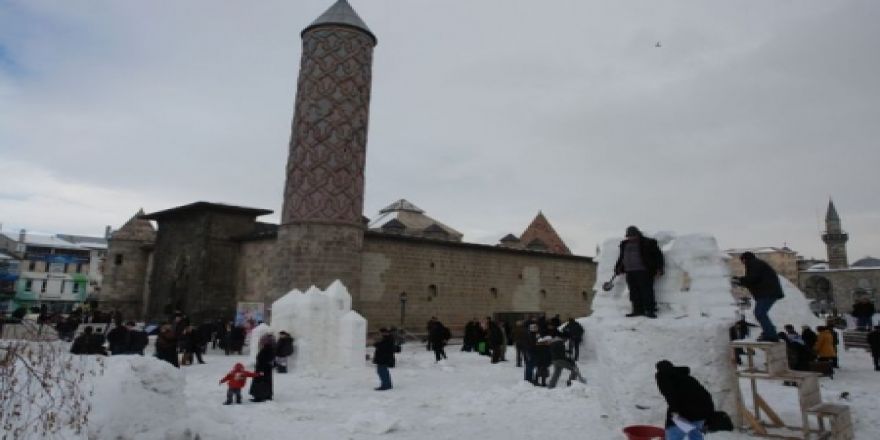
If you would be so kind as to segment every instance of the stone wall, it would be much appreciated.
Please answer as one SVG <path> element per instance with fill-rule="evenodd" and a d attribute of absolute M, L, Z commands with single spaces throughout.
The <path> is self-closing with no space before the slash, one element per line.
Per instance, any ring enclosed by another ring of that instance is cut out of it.
<path fill-rule="evenodd" d="M 236 273 L 236 289 L 238 301 L 255 302 L 264 302 L 268 308 L 273 301 L 279 298 L 284 293 L 276 291 L 276 283 L 272 276 L 273 270 L 277 265 L 278 254 L 275 236 L 264 239 L 244 241 L 240 243 L 240 250 Z"/>
<path fill-rule="evenodd" d="M 120 310 L 124 319 L 143 319 L 144 293 L 145 281 L 148 277 L 149 261 L 152 247 L 143 241 L 133 240 L 118 240 L 110 239 L 108 245 L 107 258 L 104 265 L 103 283 L 100 298 L 104 307 Z"/>
<path fill-rule="evenodd" d="M 277 270 L 273 276 L 276 286 L 271 293 L 274 299 L 295 288 L 305 292 L 312 284 L 323 289 L 335 280 L 339 279 L 353 292 L 358 292 L 361 273 L 361 252 L 363 236 L 363 227 L 356 227 L 340 224 L 305 223 L 301 224 L 284 225 L 279 228 L 277 241 L 278 257 L 276 263 Z"/>
<path fill-rule="evenodd" d="M 421 333 L 428 319 L 434 315 L 457 333 L 468 320 L 506 312 L 542 312 L 550 316 L 558 313 L 564 318 L 586 316 L 593 296 L 592 287 L 595 281 L 596 266 L 590 258 L 507 249 L 499 247 L 369 233 L 365 236 L 362 260 L 361 290 L 352 290 L 354 309 L 366 317 L 371 331 L 383 326 L 400 325 L 401 315 L 400 293 L 406 292 L 405 328 Z"/>
<path fill-rule="evenodd" d="M 830 286 L 830 293 L 833 299 L 835 308 L 842 313 L 850 313 L 856 298 L 861 295 L 867 295 L 874 301 L 875 305 L 880 306 L 878 300 L 880 296 L 880 268 L 867 268 L 863 269 L 852 269 L 809 271 L 800 272 L 798 285 L 809 299 L 817 299 L 817 280 L 824 278 Z"/>
<path fill-rule="evenodd" d="M 180 309 L 190 314 L 194 321 L 232 316 L 235 310 L 236 292 L 236 277 L 239 245 L 233 238 L 251 232 L 254 227 L 254 215 L 234 214 L 207 211 L 202 211 L 176 217 L 160 219 L 153 265 L 151 296 L 147 315 L 152 318 L 163 318 L 169 310 Z"/>

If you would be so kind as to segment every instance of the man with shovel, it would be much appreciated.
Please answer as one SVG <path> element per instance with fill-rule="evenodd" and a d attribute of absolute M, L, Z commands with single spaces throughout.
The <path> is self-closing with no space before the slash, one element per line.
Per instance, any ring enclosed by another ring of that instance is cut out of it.
<path fill-rule="evenodd" d="M 625 274 L 633 311 L 627 317 L 645 316 L 649 318 L 656 318 L 657 309 L 654 292 L 654 283 L 656 278 L 663 275 L 664 263 L 664 257 L 656 240 L 644 236 L 636 226 L 629 226 L 626 230 L 626 239 L 620 242 L 620 253 L 614 271 L 616 275 Z"/>

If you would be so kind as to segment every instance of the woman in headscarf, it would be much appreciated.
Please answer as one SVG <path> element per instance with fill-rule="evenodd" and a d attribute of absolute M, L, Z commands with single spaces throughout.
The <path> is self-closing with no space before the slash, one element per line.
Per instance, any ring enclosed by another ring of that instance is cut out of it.
<path fill-rule="evenodd" d="M 275 337 L 271 334 L 265 334 L 260 340 L 258 345 L 259 349 L 256 359 L 255 371 L 263 374 L 253 379 L 249 392 L 254 402 L 261 402 L 267 400 L 272 400 L 273 396 L 272 375 L 275 357 Z"/>

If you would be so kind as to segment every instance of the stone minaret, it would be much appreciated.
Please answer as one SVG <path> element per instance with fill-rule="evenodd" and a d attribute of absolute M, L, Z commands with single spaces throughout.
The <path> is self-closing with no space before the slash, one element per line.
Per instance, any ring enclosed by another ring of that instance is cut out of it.
<path fill-rule="evenodd" d="M 848 239 L 848 234 L 844 233 L 841 227 L 841 222 L 832 200 L 830 199 L 825 219 L 826 227 L 826 232 L 821 236 L 826 245 L 828 262 L 831 269 L 843 269 L 848 268 L 848 264 L 846 248 L 846 243 Z"/>
<path fill-rule="evenodd" d="M 302 31 L 302 53 L 290 142 L 281 222 L 278 239 L 277 294 L 296 288 L 303 290 L 314 284 L 325 289 L 334 279 L 341 279 L 356 298 L 359 291 L 361 253 L 365 226 L 363 218 L 364 174 L 371 88 L 372 51 L 378 40 L 345 0 L 340 0 Z"/>

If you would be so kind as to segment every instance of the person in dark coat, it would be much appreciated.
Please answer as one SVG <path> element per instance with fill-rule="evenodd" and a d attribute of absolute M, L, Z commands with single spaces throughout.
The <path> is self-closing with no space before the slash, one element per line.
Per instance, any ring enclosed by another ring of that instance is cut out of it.
<path fill-rule="evenodd" d="M 275 351 L 275 339 L 271 334 L 267 334 L 260 338 L 258 345 L 259 349 L 256 359 L 255 370 L 259 376 L 253 379 L 248 393 L 252 396 L 251 401 L 256 402 L 262 402 L 266 400 L 272 400 L 273 396 L 273 386 L 272 373 L 276 356 Z"/>
<path fill-rule="evenodd" d="M 102 344 L 101 340 L 97 338 L 91 326 L 86 326 L 82 334 L 75 338 L 71 346 L 70 352 L 73 354 L 86 355 L 106 355 L 107 353 Z"/>
<path fill-rule="evenodd" d="M 156 357 L 165 361 L 177 368 L 179 368 L 179 363 L 177 353 L 177 340 L 175 336 L 174 329 L 170 324 L 164 324 L 161 327 L 157 336 L 155 344 Z"/>
<path fill-rule="evenodd" d="M 625 239 L 619 244 L 620 252 L 615 267 L 615 275 L 625 274 L 627 284 L 630 294 L 630 300 L 632 304 L 632 312 L 627 317 L 645 316 L 649 318 L 656 318 L 657 309 L 654 288 L 655 279 L 664 274 L 664 257 L 656 240 L 644 236 L 636 226 L 629 226 L 626 230 Z"/>
<path fill-rule="evenodd" d="M 815 353 L 813 352 L 813 348 L 817 340 L 817 335 L 809 326 L 803 325 L 801 333 L 801 339 L 803 340 L 804 344 L 810 351 L 815 358 Z"/>
<path fill-rule="evenodd" d="M 128 354 L 130 342 L 130 335 L 128 329 L 120 323 L 117 323 L 117 325 L 107 333 L 107 340 L 109 344 L 109 348 L 111 355 Z"/>
<path fill-rule="evenodd" d="M 569 317 L 566 325 L 564 331 L 568 339 L 569 344 L 568 347 L 568 352 L 574 362 L 579 359 L 579 350 L 584 334 L 584 327 L 573 318 Z"/>
<path fill-rule="evenodd" d="M 874 366 L 875 371 L 880 371 L 880 326 L 875 326 L 872 331 L 868 333 L 867 340 L 872 354 Z"/>
<path fill-rule="evenodd" d="M 435 362 L 439 362 L 441 360 L 447 359 L 447 357 L 444 349 L 451 335 L 449 329 L 446 327 L 439 321 L 435 321 L 428 336 L 428 342 L 435 354 Z"/>
<path fill-rule="evenodd" d="M 288 332 L 284 331 L 280 331 L 276 346 L 276 359 L 275 361 L 278 373 L 287 373 L 288 369 L 288 357 L 293 354 L 294 348 L 294 340 Z"/>
<path fill-rule="evenodd" d="M 473 350 L 475 345 L 475 337 L 474 328 L 475 320 L 472 320 L 465 324 L 463 337 L 461 351 L 469 352 Z"/>
<path fill-rule="evenodd" d="M 227 346 L 225 349 L 227 355 L 233 353 L 241 355 L 246 336 L 245 328 L 230 323 L 230 329 L 228 333 L 228 339 Z"/>
<path fill-rule="evenodd" d="M 129 337 L 129 344 L 127 348 L 127 354 L 137 354 L 143 356 L 145 348 L 148 344 L 148 335 L 143 331 L 136 329 L 134 322 L 129 321 L 126 325 Z"/>
<path fill-rule="evenodd" d="M 504 339 L 503 331 L 500 326 L 489 317 L 486 317 L 485 322 L 486 339 L 489 350 L 491 354 L 491 363 L 495 364 L 501 361 Z"/>
<path fill-rule="evenodd" d="M 544 335 L 537 339 L 532 353 L 532 357 L 536 372 L 535 370 L 533 385 L 547 387 L 547 379 L 549 376 L 549 368 L 552 362 L 552 357 L 550 347 L 553 338 L 549 335 Z"/>
<path fill-rule="evenodd" d="M 536 366 L 535 361 L 535 348 L 537 340 L 539 326 L 535 323 L 529 323 L 527 329 L 525 338 L 522 342 L 523 359 L 525 364 L 524 371 L 524 380 L 536 384 L 535 377 L 535 370 Z"/>
<path fill-rule="evenodd" d="M 512 338 L 516 352 L 516 367 L 522 367 L 523 361 L 527 359 L 528 355 L 527 349 L 529 334 L 528 329 L 521 320 L 516 322 L 512 330 Z"/>
<path fill-rule="evenodd" d="M 373 362 L 377 368 L 377 374 L 380 379 L 380 386 L 374 389 L 377 391 L 382 391 L 392 389 L 392 384 L 389 369 L 395 367 L 395 355 L 396 347 L 392 336 L 386 328 L 380 328 L 380 340 L 374 343 L 375 350 L 373 358 Z"/>
<path fill-rule="evenodd" d="M 202 357 L 202 346 L 203 342 L 201 332 L 193 326 L 187 326 L 182 335 L 183 339 L 184 361 L 185 366 L 193 363 L 193 356 L 197 359 L 199 364 L 205 364 L 205 363 Z"/>
<path fill-rule="evenodd" d="M 858 330 L 866 331 L 870 330 L 873 324 L 873 316 L 875 313 L 875 307 L 868 297 L 860 297 L 852 307 L 852 311 L 851 315 L 856 319 Z"/>
<path fill-rule="evenodd" d="M 745 268 L 745 275 L 741 277 L 734 277 L 734 281 L 749 290 L 755 301 L 754 314 L 762 329 L 762 333 L 758 340 L 762 341 L 775 342 L 779 341 L 776 328 L 769 317 L 768 312 L 775 302 L 784 297 L 779 277 L 773 268 L 767 263 L 759 259 L 751 252 L 745 252 L 739 257 Z"/>
<path fill-rule="evenodd" d="M 665 440 L 672 440 L 703 440 L 702 427 L 705 422 L 714 412 L 714 404 L 710 393 L 694 378 L 690 374 L 689 368 L 685 366 L 674 366 L 669 360 L 662 360 L 656 364 L 657 371 L 655 378 L 659 390 L 665 399 L 668 406 L 665 425 L 666 429 Z M 676 417 L 682 419 L 695 428 L 686 433 L 672 420 Z"/>

